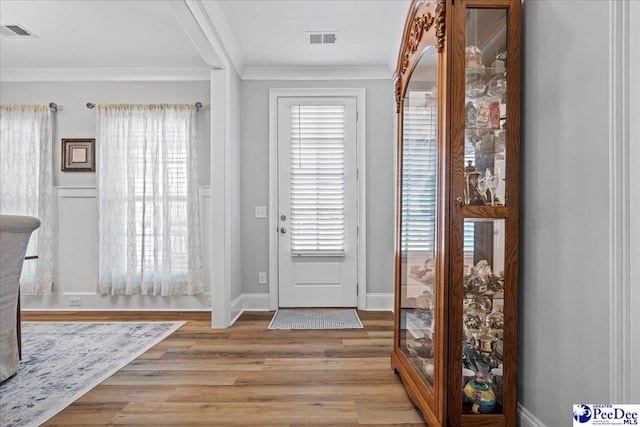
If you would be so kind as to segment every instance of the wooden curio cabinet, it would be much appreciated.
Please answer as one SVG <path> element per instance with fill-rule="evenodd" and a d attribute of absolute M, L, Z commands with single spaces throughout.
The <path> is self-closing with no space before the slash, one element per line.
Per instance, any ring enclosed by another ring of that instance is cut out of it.
<path fill-rule="evenodd" d="M 396 241 L 395 328 L 392 367 L 398 372 L 409 395 L 430 426 L 516 426 L 517 358 L 517 308 L 518 294 L 520 101 L 521 0 L 412 0 L 406 21 L 395 78 L 398 121 Z"/>

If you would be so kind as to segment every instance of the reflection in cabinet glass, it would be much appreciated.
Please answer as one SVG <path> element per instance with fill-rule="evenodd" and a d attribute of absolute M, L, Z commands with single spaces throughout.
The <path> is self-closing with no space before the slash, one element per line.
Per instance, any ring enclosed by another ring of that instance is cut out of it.
<path fill-rule="evenodd" d="M 436 326 L 434 320 L 435 296 L 436 290 L 434 286 L 435 272 L 433 260 L 436 242 L 436 230 L 435 213 L 437 200 L 436 187 L 437 141 L 437 120 L 438 116 L 437 93 L 437 63 L 438 57 L 435 49 L 428 49 L 421 58 L 417 66 L 405 96 L 403 116 L 402 186 L 401 193 L 402 202 L 401 243 L 402 252 L 401 277 L 402 302 L 401 317 L 400 346 L 429 389 L 433 391 L 434 371 L 434 330 Z"/>
<path fill-rule="evenodd" d="M 392 366 L 399 374 L 409 395 L 431 426 L 462 425 L 516 426 L 517 336 L 518 212 L 520 69 L 520 0 L 412 0 L 407 18 L 395 77 L 398 120 L 395 335 Z"/>

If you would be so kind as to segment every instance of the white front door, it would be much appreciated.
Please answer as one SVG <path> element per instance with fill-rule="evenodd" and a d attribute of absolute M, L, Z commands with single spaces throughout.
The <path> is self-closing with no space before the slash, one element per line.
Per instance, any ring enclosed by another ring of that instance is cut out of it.
<path fill-rule="evenodd" d="M 279 307 L 357 307 L 357 217 L 356 98 L 278 98 L 278 105 L 278 275 L 279 279 L 278 288 Z"/>

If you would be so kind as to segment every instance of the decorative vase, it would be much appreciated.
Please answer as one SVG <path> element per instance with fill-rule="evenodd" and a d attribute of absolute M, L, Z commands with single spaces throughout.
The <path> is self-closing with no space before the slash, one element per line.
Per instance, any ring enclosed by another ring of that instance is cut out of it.
<path fill-rule="evenodd" d="M 490 385 L 485 382 L 483 376 L 479 372 L 476 377 L 468 382 L 463 389 L 464 400 L 472 404 L 472 411 L 475 413 L 490 413 L 495 408 L 496 402 L 496 396 Z"/>

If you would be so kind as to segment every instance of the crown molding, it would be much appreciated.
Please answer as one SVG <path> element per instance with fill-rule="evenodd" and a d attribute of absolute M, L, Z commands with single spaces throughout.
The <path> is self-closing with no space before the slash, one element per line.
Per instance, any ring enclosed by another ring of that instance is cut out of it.
<path fill-rule="evenodd" d="M 270 67 L 248 66 L 245 71 L 241 76 L 242 80 L 391 80 L 392 74 L 387 66 L 349 67 Z"/>
<path fill-rule="evenodd" d="M 209 81 L 210 76 L 208 68 L 13 68 L 11 69 L 0 69 L 0 81 L 5 82 L 55 82 L 78 81 Z"/>

